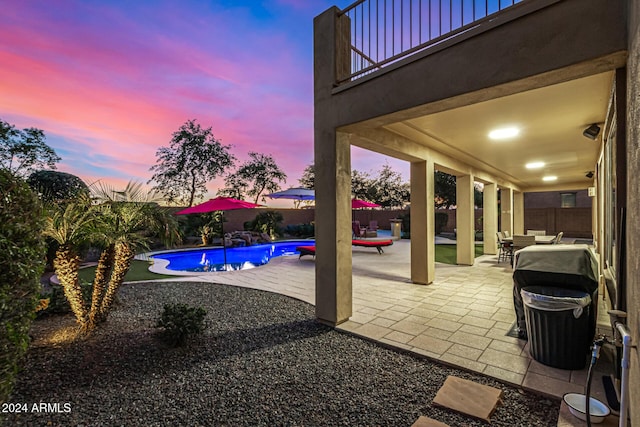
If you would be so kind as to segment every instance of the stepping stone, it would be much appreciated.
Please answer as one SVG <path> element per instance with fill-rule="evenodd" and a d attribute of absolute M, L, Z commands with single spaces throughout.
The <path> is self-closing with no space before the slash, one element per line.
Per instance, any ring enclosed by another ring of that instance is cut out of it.
<path fill-rule="evenodd" d="M 438 391 L 433 401 L 434 404 L 448 408 L 460 413 L 489 422 L 491 415 L 501 400 L 502 392 L 500 389 L 480 384 L 474 382 L 453 376 L 448 376 L 444 384 Z"/>
<path fill-rule="evenodd" d="M 411 427 L 449 427 L 448 425 L 436 420 L 434 420 L 428 417 L 424 416 L 420 416 L 417 421 L 413 423 Z"/>

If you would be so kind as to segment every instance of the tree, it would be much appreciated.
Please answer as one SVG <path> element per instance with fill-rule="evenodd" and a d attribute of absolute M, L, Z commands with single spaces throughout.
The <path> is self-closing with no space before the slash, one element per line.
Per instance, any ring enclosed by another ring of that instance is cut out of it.
<path fill-rule="evenodd" d="M 207 191 L 206 185 L 208 181 L 224 174 L 227 169 L 233 166 L 235 158 L 229 151 L 232 146 L 223 144 L 213 136 L 211 127 L 204 129 L 194 120 L 188 120 L 173 135 L 169 147 L 161 147 L 156 153 L 157 163 L 149 169 L 155 173 L 147 183 L 155 182 L 154 190 L 165 196 L 170 203 L 185 203 L 192 207 L 195 197 L 202 197 Z"/>
<path fill-rule="evenodd" d="M 474 184 L 474 206 L 478 208 L 483 208 L 483 188 L 478 185 L 479 184 Z"/>
<path fill-rule="evenodd" d="M 448 209 L 448 208 L 456 203 L 456 177 L 452 175 L 440 171 L 436 171 L 435 174 L 434 190 L 435 196 L 435 207 Z"/>
<path fill-rule="evenodd" d="M 54 262 L 54 268 L 64 292 L 79 325 L 81 333 L 90 333 L 98 324 L 106 319 L 118 290 L 122 284 L 137 250 L 146 248 L 152 236 L 159 236 L 166 245 L 178 240 L 177 225 L 175 219 L 155 203 L 153 196 L 143 191 L 140 184 L 129 183 L 123 191 L 117 191 L 107 186 L 95 187 L 92 197 L 100 204 L 94 205 L 89 197 L 84 196 L 63 206 L 57 205 L 53 207 L 47 220 L 44 234 L 56 240 L 59 245 Z M 98 244 L 103 248 L 98 263 L 93 284 L 91 304 L 87 306 L 84 301 L 78 275 L 80 260 L 77 249 L 84 243 Z"/>
<path fill-rule="evenodd" d="M 49 208 L 49 212 L 47 217 L 43 234 L 55 240 L 58 245 L 53 263 L 54 269 L 69 305 L 76 318 L 76 320 L 81 327 L 85 326 L 88 320 L 88 311 L 82 295 L 82 291 L 79 279 L 78 272 L 80 265 L 80 257 L 78 253 L 78 248 L 91 240 L 91 236 L 96 233 L 96 220 L 91 207 L 91 200 L 87 195 L 64 205 L 52 204 Z"/>
<path fill-rule="evenodd" d="M 351 192 L 353 197 L 356 198 L 373 202 L 372 198 L 372 194 L 370 192 L 373 180 L 369 174 L 365 172 L 361 172 L 354 169 L 351 174 Z"/>
<path fill-rule="evenodd" d="M 28 178 L 27 182 L 32 189 L 38 193 L 43 201 L 48 202 L 62 202 L 69 201 L 76 198 L 81 194 L 89 194 L 89 187 L 78 177 L 68 173 L 51 170 L 41 170 L 32 173 Z"/>
<path fill-rule="evenodd" d="M 102 232 L 99 239 L 104 245 L 104 249 L 99 259 L 94 280 L 91 307 L 88 314 L 86 329 L 90 331 L 107 318 L 118 290 L 121 286 L 137 250 L 148 250 L 148 245 L 152 236 L 158 236 L 165 245 L 171 245 L 179 241 L 177 221 L 164 209 L 157 205 L 155 194 L 144 191 L 139 183 L 129 182 L 124 190 L 119 191 L 105 185 L 99 186 L 93 192 L 94 199 L 100 202 L 96 207 L 98 224 Z"/>
<path fill-rule="evenodd" d="M 45 141 L 45 136 L 42 130 L 35 128 L 29 128 L 21 130 L 17 129 L 12 125 L 0 119 L 0 167 L 7 169 L 15 175 L 23 177 L 28 176 L 30 172 L 47 167 L 55 169 L 56 163 L 62 159 L 56 154 L 54 149 L 48 146 Z"/>
<path fill-rule="evenodd" d="M 246 195 L 254 198 L 254 203 L 258 203 L 260 197 L 265 201 L 264 192 L 277 192 L 280 188 L 279 182 L 284 182 L 287 176 L 278 166 L 272 156 L 254 152 L 249 152 L 250 160 L 242 164 L 236 172 L 227 176 L 225 180 L 226 187 L 223 191 L 228 194 L 236 193 L 242 196 L 246 190 Z"/>
<path fill-rule="evenodd" d="M 392 208 L 397 207 L 402 208 L 410 199 L 410 186 L 408 182 L 403 182 L 401 174 L 395 171 L 387 163 L 379 170 L 377 178 L 373 179 L 370 184 L 369 194 L 370 198 L 369 200 L 380 205 L 385 208 Z"/>
<path fill-rule="evenodd" d="M 377 176 L 373 177 L 369 173 L 356 170 L 352 170 L 351 177 L 351 189 L 352 197 L 376 203 L 386 208 L 401 207 L 410 200 L 410 185 L 406 182 L 402 182 L 402 178 L 401 174 L 395 171 L 387 163 L 378 172 Z M 308 188 L 312 188 L 315 180 L 315 174 L 314 165 L 312 164 L 305 168 L 303 175 L 299 181 L 300 184 Z"/>
<path fill-rule="evenodd" d="M 436 208 L 443 208 L 447 209 L 456 204 L 456 177 L 447 173 L 436 171 L 435 176 L 434 190 L 435 196 Z M 477 207 L 482 207 L 483 199 L 482 191 L 476 183 L 474 186 L 474 205 Z"/>
<path fill-rule="evenodd" d="M 227 175 L 225 179 L 225 183 L 226 187 L 218 191 L 218 195 L 228 197 L 239 199 L 243 199 L 244 195 L 246 194 L 248 186 L 248 182 L 247 182 L 235 173 Z"/>
<path fill-rule="evenodd" d="M 315 168 L 314 164 L 310 164 L 305 168 L 301 177 L 298 181 L 303 188 L 314 189 L 315 185 Z"/>

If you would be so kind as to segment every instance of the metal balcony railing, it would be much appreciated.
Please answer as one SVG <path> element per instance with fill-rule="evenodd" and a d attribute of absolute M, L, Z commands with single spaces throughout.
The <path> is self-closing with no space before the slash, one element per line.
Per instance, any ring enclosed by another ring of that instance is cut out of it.
<path fill-rule="evenodd" d="M 475 27 L 488 20 L 495 14 L 516 4 L 528 0 L 359 0 L 340 12 L 349 18 L 351 51 L 350 66 L 351 75 L 337 83 L 355 80 L 419 51 Z"/>

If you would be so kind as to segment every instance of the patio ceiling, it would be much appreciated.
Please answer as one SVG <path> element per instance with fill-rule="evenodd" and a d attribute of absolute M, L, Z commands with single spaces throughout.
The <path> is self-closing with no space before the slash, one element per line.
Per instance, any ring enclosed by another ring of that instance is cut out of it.
<path fill-rule="evenodd" d="M 465 162 L 478 169 L 498 173 L 502 179 L 512 182 L 526 191 L 587 188 L 594 182 L 584 175 L 594 170 L 597 159 L 602 131 L 596 141 L 583 137 L 583 130 L 593 123 L 598 123 L 601 128 L 606 116 L 614 72 L 607 72 L 523 92 L 386 125 L 386 129 Z M 510 139 L 493 140 L 488 137 L 489 131 L 515 125 L 520 131 L 519 135 Z M 542 169 L 526 169 L 525 164 L 536 161 L 546 163 Z M 557 176 L 557 181 L 546 183 L 541 178 L 548 175 Z"/>

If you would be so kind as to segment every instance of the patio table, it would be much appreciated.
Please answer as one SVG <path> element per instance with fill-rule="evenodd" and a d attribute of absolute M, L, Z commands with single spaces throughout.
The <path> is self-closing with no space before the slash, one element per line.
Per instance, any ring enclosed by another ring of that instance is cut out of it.
<path fill-rule="evenodd" d="M 535 238 L 536 244 L 552 244 L 554 240 L 556 237 L 556 235 L 536 235 Z M 502 239 L 504 240 L 502 241 L 512 243 L 513 241 L 513 236 L 508 237 Z"/>

